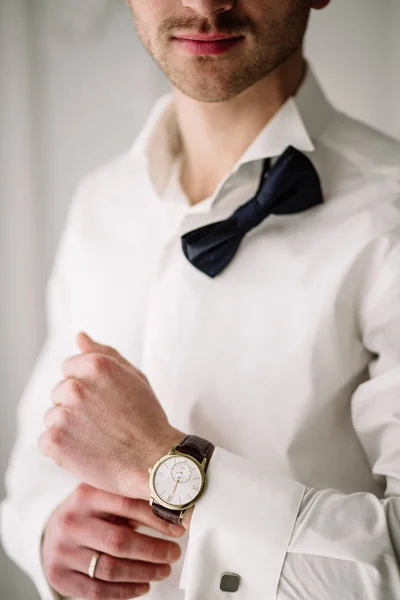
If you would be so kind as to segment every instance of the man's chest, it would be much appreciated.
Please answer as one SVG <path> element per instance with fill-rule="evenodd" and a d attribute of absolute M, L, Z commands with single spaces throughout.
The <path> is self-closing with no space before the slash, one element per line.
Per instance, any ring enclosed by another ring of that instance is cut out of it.
<path fill-rule="evenodd" d="M 75 309 L 76 328 L 85 330 L 95 338 L 114 346 L 129 360 L 145 373 L 173 425 L 185 431 L 211 436 L 221 446 L 254 458 L 259 453 L 267 454 L 280 472 L 290 472 L 294 464 L 290 455 L 295 454 L 310 467 L 310 452 L 342 418 L 344 435 L 350 435 L 350 420 L 343 415 L 349 402 L 350 386 L 363 375 L 368 356 L 359 339 L 357 313 L 360 278 L 352 273 L 357 246 L 338 245 L 337 232 L 330 230 L 323 236 L 314 234 L 312 227 L 299 238 L 282 229 L 282 219 L 272 219 L 247 235 L 233 261 L 221 275 L 213 280 L 196 269 L 185 258 L 180 245 L 180 233 L 187 231 L 189 223 L 182 221 L 168 230 L 163 222 L 153 233 L 143 231 L 131 239 L 125 229 L 102 245 L 86 244 L 76 272 L 76 283 L 79 287 Z M 321 461 L 321 474 L 312 476 L 322 478 L 325 465 Z"/>

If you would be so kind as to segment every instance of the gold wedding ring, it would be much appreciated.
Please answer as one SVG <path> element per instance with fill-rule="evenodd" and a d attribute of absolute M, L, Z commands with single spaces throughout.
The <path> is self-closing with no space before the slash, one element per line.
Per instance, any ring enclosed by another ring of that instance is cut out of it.
<path fill-rule="evenodd" d="M 95 552 L 95 553 L 92 558 L 88 569 L 88 574 L 90 578 L 94 579 L 95 577 L 95 572 L 98 561 L 101 555 L 101 552 Z"/>

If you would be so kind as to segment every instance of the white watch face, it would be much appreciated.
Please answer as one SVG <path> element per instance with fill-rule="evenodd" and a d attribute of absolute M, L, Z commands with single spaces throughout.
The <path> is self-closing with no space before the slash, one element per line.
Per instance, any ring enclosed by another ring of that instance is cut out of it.
<path fill-rule="evenodd" d="M 180 506 L 191 502 L 196 498 L 200 491 L 202 482 L 202 475 L 200 470 L 194 462 L 188 458 L 178 455 L 172 456 L 159 464 L 154 474 L 153 482 L 154 488 L 158 496 L 164 501 L 172 505 Z"/>

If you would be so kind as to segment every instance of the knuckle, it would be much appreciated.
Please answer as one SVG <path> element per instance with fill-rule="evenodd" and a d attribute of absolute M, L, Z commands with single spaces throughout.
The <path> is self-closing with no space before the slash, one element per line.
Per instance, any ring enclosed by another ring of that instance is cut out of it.
<path fill-rule="evenodd" d="M 142 581 L 145 582 L 156 579 L 157 577 L 157 566 L 155 565 L 148 564 L 144 564 L 142 565 L 138 565 L 137 569 L 136 570 L 136 574 L 138 581 Z"/>
<path fill-rule="evenodd" d="M 79 400 L 83 398 L 84 394 L 84 389 L 81 383 L 76 379 L 72 377 L 69 378 L 65 380 L 65 384 L 67 391 L 68 395 L 73 398 Z"/>
<path fill-rule="evenodd" d="M 48 429 L 47 434 L 47 436 L 49 444 L 53 447 L 58 447 L 62 445 L 64 438 L 64 431 L 58 424 L 54 424 Z"/>
<path fill-rule="evenodd" d="M 67 427 L 69 423 L 69 415 L 70 413 L 63 407 L 58 407 L 57 409 L 56 416 L 56 420 L 57 426 L 61 429 L 63 429 Z"/>
<path fill-rule="evenodd" d="M 164 560 L 168 562 L 170 560 L 171 552 L 179 545 L 172 542 L 165 541 L 161 540 L 157 545 L 156 552 L 156 557 L 161 560 Z"/>
<path fill-rule="evenodd" d="M 113 581 L 117 579 L 118 572 L 119 570 L 118 565 L 118 561 L 114 558 L 112 556 L 103 554 L 99 560 L 97 570 L 99 573 L 101 579 L 107 581 Z"/>
<path fill-rule="evenodd" d="M 71 510 L 67 510 L 63 512 L 58 516 L 58 520 L 59 530 L 64 534 L 68 531 L 71 526 L 74 525 L 75 521 L 75 515 Z"/>
<path fill-rule="evenodd" d="M 135 534 L 135 541 L 134 543 L 135 551 L 137 551 L 139 555 L 148 556 L 149 554 L 149 544 L 150 540 L 148 540 L 147 536 L 146 536 L 139 534 Z"/>
<path fill-rule="evenodd" d="M 166 553 L 162 546 L 160 544 L 156 543 L 152 544 L 153 543 L 149 543 L 147 547 L 147 553 L 146 551 L 147 557 L 151 560 L 162 560 L 166 558 Z"/>
<path fill-rule="evenodd" d="M 64 551 L 64 538 L 63 531 L 58 530 L 54 540 L 53 539 L 52 548 L 52 552 L 54 557 L 59 559 L 62 555 Z"/>
<path fill-rule="evenodd" d="M 98 353 L 91 355 L 90 360 L 90 364 L 92 369 L 94 373 L 103 373 L 108 371 L 110 361 L 108 356 L 101 354 L 96 354 Z"/>
<path fill-rule="evenodd" d="M 152 577 L 153 570 L 155 574 L 156 569 L 153 567 L 143 565 L 138 563 L 132 566 L 131 575 L 132 579 L 136 582 L 146 582 L 156 577 Z"/>
<path fill-rule="evenodd" d="M 156 560 L 162 560 L 166 559 L 167 555 L 166 545 L 157 541 L 150 540 L 143 541 L 143 551 L 146 556 L 151 560 L 149 561 Z"/>
<path fill-rule="evenodd" d="M 87 600 L 104 600 L 104 597 L 102 593 L 102 587 L 100 583 L 95 582 L 90 585 L 90 586 L 87 591 L 87 595 L 86 593 Z"/>
<path fill-rule="evenodd" d="M 49 562 L 47 566 L 47 571 L 46 575 L 49 582 L 53 587 L 57 585 L 59 583 L 62 573 L 62 569 L 60 565 L 57 561 L 54 560 Z"/>
<path fill-rule="evenodd" d="M 133 514 L 138 512 L 138 502 L 136 499 L 127 497 L 125 496 L 119 496 L 117 501 L 119 505 L 118 508 L 121 512 L 123 514 Z"/>
<path fill-rule="evenodd" d="M 124 550 L 126 546 L 126 533 L 121 532 L 117 528 L 113 528 L 109 530 L 106 541 L 106 546 L 109 552 L 113 555 L 120 555 Z"/>
<path fill-rule="evenodd" d="M 65 522 L 64 515 L 60 512 L 54 515 L 54 520 L 47 526 L 51 526 L 50 547 L 52 556 L 60 558 L 64 552 L 65 546 L 68 542 L 67 529 Z"/>
<path fill-rule="evenodd" d="M 83 502 L 87 501 L 91 498 L 92 494 L 92 489 L 88 484 L 84 483 L 80 483 L 76 488 L 73 494 L 74 495 L 74 499 L 76 502 L 79 507 Z"/>

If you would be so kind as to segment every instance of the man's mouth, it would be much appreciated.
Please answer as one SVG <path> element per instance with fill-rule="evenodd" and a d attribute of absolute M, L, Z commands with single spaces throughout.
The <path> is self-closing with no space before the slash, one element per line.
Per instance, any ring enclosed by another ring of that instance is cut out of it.
<path fill-rule="evenodd" d="M 187 34 L 181 33 L 173 37 L 172 41 L 177 44 L 184 51 L 192 55 L 216 55 L 224 53 L 234 46 L 243 41 L 244 36 L 234 36 L 223 34 L 196 34 L 187 32 Z"/>

